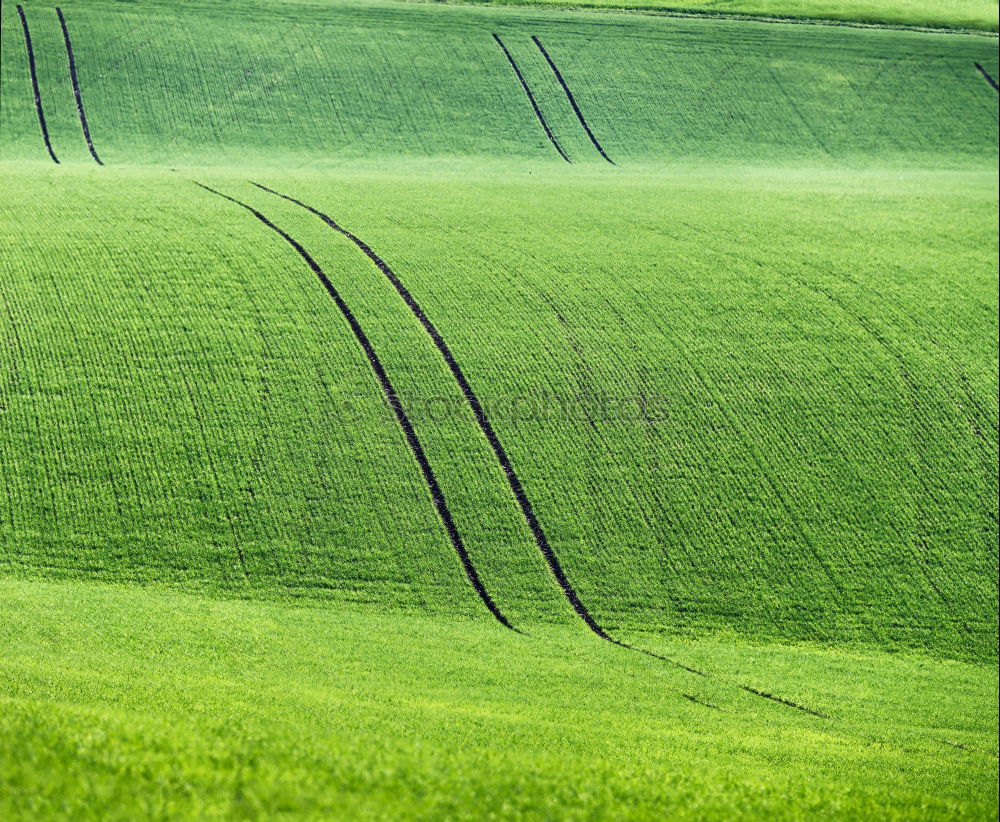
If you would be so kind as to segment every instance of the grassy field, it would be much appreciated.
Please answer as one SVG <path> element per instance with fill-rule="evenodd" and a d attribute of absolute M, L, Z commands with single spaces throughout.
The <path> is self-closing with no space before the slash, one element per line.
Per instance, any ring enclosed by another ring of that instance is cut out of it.
<path fill-rule="evenodd" d="M 943 3 L 932 0 L 452 0 L 456 2 L 488 3 L 501 5 L 536 6 L 617 10 L 629 10 L 681 14 L 734 15 L 796 21 L 817 20 L 854 24 L 932 27 L 993 31 L 998 29 L 998 0 L 949 0 Z"/>
<path fill-rule="evenodd" d="M 0 449 L 0 816 L 18 818 L 409 818 L 996 819 L 998 372 L 996 39 L 981 35 L 463 5 L 378 2 L 134 3 L 3 4 L 0 76 Z"/>
<path fill-rule="evenodd" d="M 710 659 L 752 664 L 756 683 L 788 682 L 830 714 L 822 719 L 764 702 L 724 683 L 700 678 L 588 638 L 582 633 L 540 630 L 526 638 L 469 620 L 248 602 L 223 602 L 134 588 L 6 581 L 0 588 L 0 624 L 11 633 L 3 659 L 0 764 L 9 790 L 0 794 L 0 810 L 8 818 L 69 817 L 74 819 L 335 817 L 374 818 L 774 818 L 982 819 L 995 795 L 996 721 L 982 720 L 996 710 L 996 681 L 983 667 L 887 655 L 699 644 Z"/>

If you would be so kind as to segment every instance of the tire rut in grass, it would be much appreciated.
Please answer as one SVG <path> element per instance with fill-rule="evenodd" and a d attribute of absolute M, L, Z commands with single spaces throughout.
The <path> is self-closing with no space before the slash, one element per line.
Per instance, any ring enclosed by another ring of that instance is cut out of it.
<path fill-rule="evenodd" d="M 488 442 L 507 480 L 514 497 L 541 553 L 564 596 L 576 614 L 597 637 L 621 648 L 648 656 L 704 678 L 714 679 L 771 701 L 820 717 L 825 715 L 782 698 L 754 690 L 724 677 L 714 676 L 674 659 L 628 643 L 613 636 L 596 620 L 582 601 L 567 575 L 549 541 L 506 451 L 484 411 L 481 403 L 445 340 L 411 293 L 388 264 L 359 237 L 343 227 L 326 214 L 300 200 L 253 181 L 257 188 L 301 207 L 318 217 L 329 227 L 351 241 L 379 270 L 389 281 L 431 338 L 452 373 L 484 436 Z"/>
<path fill-rule="evenodd" d="M 50 139 L 44 113 L 37 76 L 36 64 L 30 32 L 25 13 L 21 5 L 17 5 L 16 9 L 20 18 L 27 55 L 30 78 L 33 90 L 35 110 L 45 145 L 49 155 L 55 164 L 60 162 L 54 152 Z"/>
<path fill-rule="evenodd" d="M 307 264 L 320 281 L 347 322 L 364 353 L 397 420 L 404 433 L 408 445 L 419 466 L 435 507 L 455 551 L 472 586 L 487 609 L 506 628 L 517 631 L 503 614 L 486 589 L 479 576 L 457 529 L 443 494 L 423 448 L 395 390 L 369 339 L 352 311 L 321 267 L 299 242 L 256 209 L 234 198 L 196 182 L 199 187 L 247 210 L 262 223 L 285 240 Z"/>
<path fill-rule="evenodd" d="M 572 163 L 572 161 L 561 146 L 552 131 L 539 107 L 537 102 L 520 69 L 506 46 L 498 35 L 494 33 L 493 38 L 505 55 L 530 103 L 534 112 L 548 139 L 563 159 L 568 163 Z"/>
<path fill-rule="evenodd" d="M 1000 92 L 1000 87 L 997 82 L 980 63 L 976 62 L 975 61 L 974 66 L 994 90 Z"/>
<path fill-rule="evenodd" d="M 82 131 L 91 155 L 97 164 L 104 165 L 97 153 L 92 140 L 84 107 L 77 72 L 75 59 L 71 41 L 66 22 L 61 9 L 57 7 L 56 11 L 61 27 L 66 50 L 71 81 Z"/>
<path fill-rule="evenodd" d="M 531 39 L 537 47 L 555 75 L 580 123 L 594 147 L 606 161 L 612 165 L 616 165 L 607 154 L 589 126 L 576 100 L 551 56 L 536 36 L 531 36 Z"/>

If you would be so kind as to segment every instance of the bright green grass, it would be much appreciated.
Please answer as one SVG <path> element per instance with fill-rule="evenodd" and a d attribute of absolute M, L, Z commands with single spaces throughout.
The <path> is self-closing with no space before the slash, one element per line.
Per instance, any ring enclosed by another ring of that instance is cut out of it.
<path fill-rule="evenodd" d="M 4 3 L 0 73 L 0 575 L 0 775 L 0 816 L 35 818 L 373 817 L 976 818 L 995 816 L 997 592 L 997 96 L 973 64 L 998 76 L 995 40 L 969 35 L 393 2 L 185 4 L 65 3 L 92 134 L 107 168 L 92 163 L 80 130 L 54 9 L 28 2 L 40 87 L 59 165 L 49 162 L 39 135 L 16 8 Z M 707 671 L 707 677 L 595 640 L 575 616 L 544 563 L 495 459 L 439 354 L 394 290 L 357 248 L 307 213 L 250 186 L 251 178 L 309 201 L 360 235 L 396 270 L 442 333 L 484 402 L 558 557 L 593 616 L 620 638 Z M 255 204 L 309 249 L 354 310 L 401 396 L 485 587 L 524 637 L 500 629 L 469 586 L 401 431 L 345 322 L 304 261 L 248 213 L 194 186 L 194 179 Z M 530 35 L 545 42 L 616 168 L 593 148 Z M 552 148 L 491 33 L 507 42 L 571 166 Z M 776 693 L 825 714 L 823 720 L 738 689 Z"/>
<path fill-rule="evenodd" d="M 803 20 L 826 20 L 858 23 L 977 29 L 996 32 L 998 24 L 998 4 L 995 0 L 869 0 L 466 0 L 474 3 L 485 2 L 501 5 L 551 6 L 569 8 L 591 8 L 754 16 Z"/>
<path fill-rule="evenodd" d="M 593 640 L 581 632 L 549 631 L 521 637 L 466 620 L 209 600 L 149 591 L 81 585 L 4 582 L 1 586 L 0 725 L 0 813 L 9 818 L 137 819 L 164 818 L 607 819 L 987 819 L 996 817 L 996 675 L 987 669 L 915 657 L 812 652 L 796 657 L 809 697 L 822 695 L 830 719 L 820 719 L 752 698 L 725 682 L 709 681 Z M 787 677 L 780 664 L 760 665 L 760 658 L 789 656 L 789 650 L 722 645 L 728 659 L 754 660 L 757 681 Z M 717 706 L 693 703 L 683 693 Z"/>

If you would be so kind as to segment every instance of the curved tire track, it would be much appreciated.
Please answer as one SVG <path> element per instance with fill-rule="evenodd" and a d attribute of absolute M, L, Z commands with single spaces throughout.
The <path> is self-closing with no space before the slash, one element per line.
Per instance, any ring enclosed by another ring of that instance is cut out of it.
<path fill-rule="evenodd" d="M 30 31 L 22 5 L 17 5 L 16 9 L 20 19 L 26 48 L 30 76 L 34 97 L 35 109 L 45 145 L 49 155 L 55 164 L 60 162 L 55 154 L 50 140 L 42 104 L 37 76 L 36 66 Z"/>
<path fill-rule="evenodd" d="M 63 35 L 68 61 L 70 75 L 81 126 L 89 151 L 96 163 L 103 166 L 104 164 L 98 155 L 92 141 L 86 116 L 79 84 L 75 60 L 70 37 L 64 16 L 61 10 L 58 6 L 55 10 L 59 20 Z"/>
<path fill-rule="evenodd" d="M 281 237 L 298 253 L 316 275 L 346 320 L 363 351 L 404 434 L 410 449 L 418 464 L 440 518 L 470 582 L 482 602 L 499 623 L 510 630 L 517 631 L 500 610 L 485 588 L 466 549 L 449 510 L 446 501 L 421 444 L 392 384 L 371 343 L 355 316 L 321 267 L 299 242 L 256 209 L 234 198 L 199 183 L 195 182 L 201 188 L 247 210 L 262 223 Z"/>
<path fill-rule="evenodd" d="M 590 128 L 575 98 L 554 61 L 536 36 L 532 35 L 531 39 L 537 47 L 555 75 L 579 121 L 593 145 L 603 158 L 611 165 L 616 165 L 607 154 Z"/>
<path fill-rule="evenodd" d="M 459 386 L 483 434 L 489 443 L 504 474 L 539 549 L 565 597 L 577 615 L 596 636 L 621 648 L 637 652 L 664 662 L 701 677 L 717 679 L 752 694 L 817 717 L 828 718 L 823 714 L 788 700 L 752 688 L 720 676 L 711 676 L 703 671 L 647 649 L 635 646 L 613 637 L 597 621 L 582 602 L 551 546 L 504 448 L 483 409 L 482 405 L 444 339 L 410 292 L 387 263 L 379 256 L 359 237 L 341 226 L 326 214 L 296 198 L 251 181 L 259 189 L 297 205 L 318 217 L 329 227 L 351 241 L 379 270 L 389 281 L 431 338 Z"/>
<path fill-rule="evenodd" d="M 546 135 L 561 157 L 568 163 L 573 163 L 561 146 L 551 130 L 540 109 L 536 100 L 521 71 L 506 46 L 495 32 L 492 37 L 499 46 L 512 68 L 535 113 L 536 117 L 542 126 Z"/>

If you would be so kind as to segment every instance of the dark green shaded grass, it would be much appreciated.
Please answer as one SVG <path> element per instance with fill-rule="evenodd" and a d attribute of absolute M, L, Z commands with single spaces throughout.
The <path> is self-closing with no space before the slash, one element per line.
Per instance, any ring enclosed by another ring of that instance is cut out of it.
<path fill-rule="evenodd" d="M 96 147 L 107 163 L 228 164 L 292 167 L 339 166 L 365 157 L 468 157 L 483 161 L 532 158 L 561 165 L 491 34 L 499 31 L 521 63 L 554 130 L 577 162 L 604 162 L 593 150 L 529 35 L 543 39 L 607 153 L 622 162 L 750 162 L 836 165 L 954 164 L 996 154 L 996 96 L 974 68 L 974 62 L 996 69 L 995 41 L 978 36 L 852 30 L 734 22 L 378 3 L 278 6 L 233 20 L 233 10 L 209 4 L 194 12 L 164 3 L 142 7 L 94 3 L 67 6 L 66 16 L 77 51 L 80 80 Z M 50 7 L 27 5 L 39 45 L 43 95 L 55 121 L 54 148 L 80 160 L 85 151 L 75 115 L 56 18 Z M 4 8 L 4 157 L 40 156 L 15 11 Z"/>
<path fill-rule="evenodd" d="M 676 170 L 661 177 L 577 173 L 519 181 L 356 175 L 317 179 L 263 172 L 263 181 L 314 202 L 364 238 L 393 266 L 444 335 L 486 406 L 551 542 L 587 606 L 610 628 L 737 632 L 745 636 L 920 649 L 946 658 L 994 659 L 996 634 L 996 287 L 991 216 L 997 204 L 990 175 L 974 172 L 844 175 L 786 171 L 717 174 Z M 313 595 L 465 614 L 482 610 L 457 562 L 404 440 L 343 320 L 302 259 L 246 212 L 195 187 L 182 174 L 120 171 L 113 178 L 96 169 L 25 173 L 3 218 L 20 243 L 4 260 L 8 339 L 6 431 L 12 469 L 5 474 L 8 571 L 173 582 L 249 596 Z M 215 174 L 211 184 L 256 204 L 308 247 L 357 315 L 399 391 L 488 590 L 516 621 L 567 621 L 574 617 L 545 566 L 492 454 L 439 355 L 389 283 L 356 248 L 313 216 L 234 177 Z M 60 203 L 69 192 L 76 209 L 68 216 Z"/>

